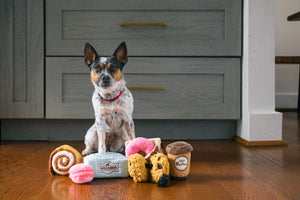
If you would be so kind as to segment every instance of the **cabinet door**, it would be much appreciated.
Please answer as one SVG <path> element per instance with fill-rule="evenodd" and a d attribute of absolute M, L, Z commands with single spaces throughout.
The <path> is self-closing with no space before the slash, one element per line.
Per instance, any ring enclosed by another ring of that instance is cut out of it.
<path fill-rule="evenodd" d="M 138 58 L 129 58 L 129 62 L 124 69 L 124 76 L 128 87 L 132 92 L 134 100 L 134 111 L 133 115 L 134 119 L 239 119 L 240 115 L 240 58 L 181 58 L 150 58 L 140 57 Z M 89 70 L 83 63 L 83 58 L 61 57 L 53 57 L 47 58 L 46 65 L 46 98 L 46 118 L 75 118 L 79 119 L 88 118 L 94 118 L 94 113 L 91 100 L 93 91 L 93 87 L 90 79 Z"/>
<path fill-rule="evenodd" d="M 141 0 L 78 0 L 74 1 L 64 0 L 46 0 L 46 42 L 47 46 L 46 53 L 47 56 L 83 56 L 82 48 L 87 40 L 97 47 L 101 47 L 101 55 L 110 55 L 114 49 L 121 41 L 126 40 L 127 44 L 131 46 L 130 56 L 241 56 L 241 0 Z"/>
<path fill-rule="evenodd" d="M 43 62 L 44 58 L 43 31 L 43 0 L 0 0 L 0 36 L 1 40 L 0 51 L 0 118 L 41 118 L 44 116 L 43 99 L 43 82 Z"/>

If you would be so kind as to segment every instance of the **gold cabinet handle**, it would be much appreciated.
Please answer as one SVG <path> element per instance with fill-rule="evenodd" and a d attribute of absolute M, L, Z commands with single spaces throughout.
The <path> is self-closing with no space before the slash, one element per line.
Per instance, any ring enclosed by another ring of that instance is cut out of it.
<path fill-rule="evenodd" d="M 129 87 L 127 88 L 131 91 L 140 91 L 144 90 L 145 91 L 164 91 L 165 89 L 165 87 Z"/>
<path fill-rule="evenodd" d="M 162 22 L 122 22 L 121 25 L 123 27 L 163 27 L 167 25 L 166 23 Z"/>

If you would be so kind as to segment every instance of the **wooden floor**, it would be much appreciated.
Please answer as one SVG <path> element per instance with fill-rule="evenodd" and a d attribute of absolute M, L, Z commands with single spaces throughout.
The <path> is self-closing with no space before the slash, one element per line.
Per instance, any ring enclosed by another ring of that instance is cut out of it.
<path fill-rule="evenodd" d="M 181 199 L 254 199 L 264 200 L 271 199 L 300 199 L 300 123 L 295 112 L 284 113 L 283 130 L 284 139 L 288 143 L 288 147 L 245 147 L 232 141 L 191 141 L 194 148 L 192 155 L 191 171 L 187 180 L 171 180 L 169 188 L 161 188 L 152 183 L 135 183 L 130 179 L 94 179 L 91 183 L 83 185 L 74 184 L 68 177 L 50 175 L 48 171 L 48 160 L 50 152 L 55 148 L 65 143 L 61 142 L 12 142 L 2 141 L 0 147 L 0 199 L 106 199 Z M 65 142 L 80 151 L 84 148 L 83 142 Z"/>

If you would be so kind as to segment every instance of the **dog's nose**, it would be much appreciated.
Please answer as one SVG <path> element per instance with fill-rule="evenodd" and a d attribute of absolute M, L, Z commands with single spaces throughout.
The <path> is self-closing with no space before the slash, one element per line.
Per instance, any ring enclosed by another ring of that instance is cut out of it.
<path fill-rule="evenodd" d="M 109 84 L 110 80 L 110 77 L 108 76 L 104 76 L 103 75 L 102 80 L 104 84 Z"/>

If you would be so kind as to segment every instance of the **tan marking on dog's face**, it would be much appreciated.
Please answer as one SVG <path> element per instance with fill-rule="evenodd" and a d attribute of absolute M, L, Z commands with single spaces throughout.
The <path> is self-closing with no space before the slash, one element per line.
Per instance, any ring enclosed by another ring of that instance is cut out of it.
<path fill-rule="evenodd" d="M 97 74 L 93 69 L 91 72 L 91 80 L 95 83 L 97 84 L 99 78 L 99 74 Z"/>
<path fill-rule="evenodd" d="M 105 66 L 104 65 L 103 63 L 99 63 L 101 64 L 99 65 L 102 70 L 103 70 Z"/>
<path fill-rule="evenodd" d="M 108 71 L 110 69 L 111 65 L 111 63 L 108 63 L 106 67 L 107 67 Z"/>
<path fill-rule="evenodd" d="M 122 73 L 120 69 L 118 69 L 113 73 L 112 74 L 113 78 L 117 81 L 120 81 L 122 78 Z"/>

